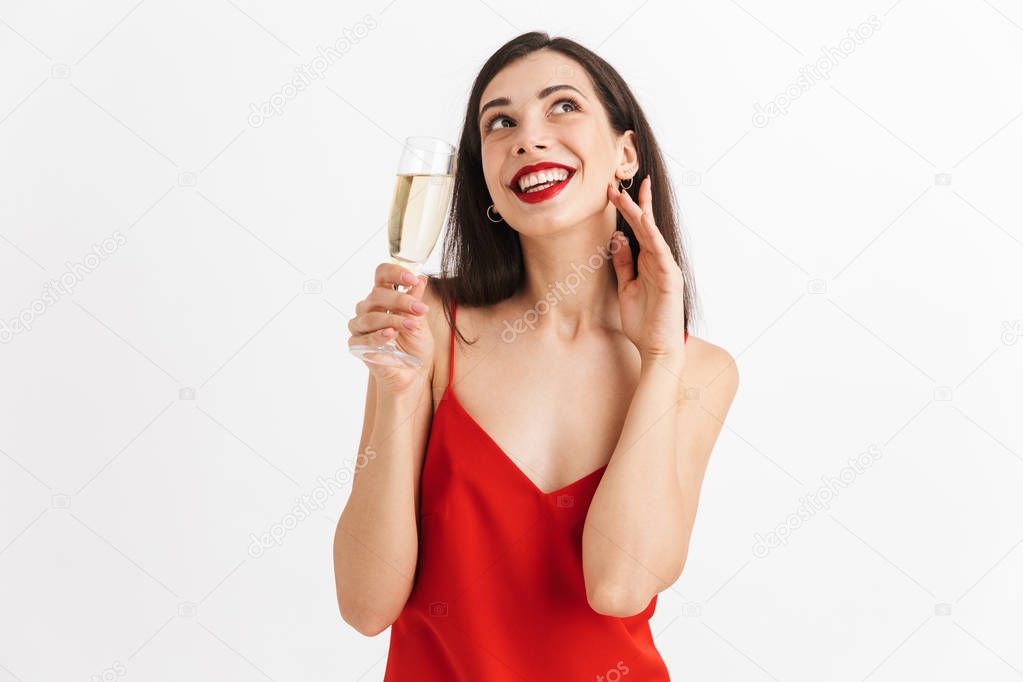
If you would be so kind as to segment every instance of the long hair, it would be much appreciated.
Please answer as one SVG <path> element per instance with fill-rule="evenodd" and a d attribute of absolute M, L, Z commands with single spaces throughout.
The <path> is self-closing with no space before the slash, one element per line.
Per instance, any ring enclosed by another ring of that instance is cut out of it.
<path fill-rule="evenodd" d="M 468 305 L 489 305 L 507 299 L 521 288 L 525 274 L 519 234 L 505 222 L 493 223 L 486 216 L 487 207 L 493 202 L 485 182 L 482 164 L 481 137 L 477 122 L 483 91 L 497 73 L 507 65 L 542 48 L 556 51 L 578 62 L 588 73 L 607 114 L 612 129 L 619 135 L 630 129 L 635 132 L 639 167 L 634 177 L 638 180 L 650 174 L 654 219 L 683 275 L 684 287 L 684 326 L 687 333 L 696 302 L 692 274 L 678 227 L 676 198 L 655 136 L 635 97 L 620 74 L 600 56 L 576 42 L 563 37 L 550 38 L 545 32 L 527 32 L 505 43 L 483 65 L 472 86 L 460 137 L 449 221 L 442 248 L 440 277 L 430 278 L 440 297 L 449 327 L 452 321 L 452 302 Z M 618 212 L 616 228 L 626 235 L 635 260 L 641 248 L 627 220 Z M 628 191 L 637 202 L 640 182 L 635 182 Z M 470 343 L 459 330 L 456 335 L 463 343 Z"/>

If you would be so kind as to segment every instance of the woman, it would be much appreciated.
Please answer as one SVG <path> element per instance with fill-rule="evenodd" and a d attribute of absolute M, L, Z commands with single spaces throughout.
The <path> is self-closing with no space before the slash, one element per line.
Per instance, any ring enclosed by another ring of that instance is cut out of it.
<path fill-rule="evenodd" d="M 367 636 L 393 626 L 384 681 L 428 680 L 467 681 L 602 679 L 668 680 L 667 669 L 653 642 L 648 622 L 660 592 L 673 585 L 683 570 L 707 461 L 737 387 L 736 364 L 726 350 L 687 334 L 694 300 L 690 270 L 678 237 L 671 188 L 651 129 L 625 82 L 605 61 L 575 42 L 534 32 L 521 35 L 500 48 L 484 65 L 472 89 L 459 146 L 451 220 L 443 247 L 443 278 L 415 277 L 399 265 L 380 264 L 371 293 L 356 305 L 349 344 L 381 344 L 390 339 L 425 362 L 421 371 L 371 366 L 357 474 L 335 535 L 334 564 L 339 607 L 344 620 Z M 393 286 L 415 283 L 407 294 Z"/>

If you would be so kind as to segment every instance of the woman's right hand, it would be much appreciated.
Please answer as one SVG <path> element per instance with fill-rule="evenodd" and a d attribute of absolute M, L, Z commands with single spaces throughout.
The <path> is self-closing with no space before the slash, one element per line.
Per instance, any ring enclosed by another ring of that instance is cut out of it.
<path fill-rule="evenodd" d="M 417 276 L 408 269 L 393 263 L 385 262 L 379 264 L 375 270 L 374 285 L 368 296 L 357 303 L 355 309 L 356 314 L 349 322 L 349 346 L 358 345 L 381 346 L 394 338 L 399 349 L 421 360 L 424 365 L 418 369 L 385 366 L 369 362 L 365 363 L 377 381 L 377 388 L 395 394 L 407 392 L 419 382 L 429 377 L 433 361 L 434 339 L 426 317 L 429 306 L 422 300 L 427 281 L 425 276 Z M 394 290 L 396 284 L 407 286 L 414 284 L 408 292 Z"/>

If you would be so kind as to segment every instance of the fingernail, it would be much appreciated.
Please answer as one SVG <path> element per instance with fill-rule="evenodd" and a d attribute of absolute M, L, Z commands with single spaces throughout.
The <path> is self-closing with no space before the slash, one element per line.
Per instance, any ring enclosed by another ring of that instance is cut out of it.
<path fill-rule="evenodd" d="M 415 281 L 414 277 L 407 271 L 402 273 L 401 277 L 401 281 L 405 284 L 413 284 Z"/>
<path fill-rule="evenodd" d="M 409 319 L 402 320 L 402 325 L 407 329 L 411 330 L 415 330 L 418 326 L 417 321 Z"/>
<path fill-rule="evenodd" d="M 425 312 L 428 308 L 428 306 L 422 302 L 416 301 L 411 305 L 411 309 L 413 313 L 421 314 Z"/>

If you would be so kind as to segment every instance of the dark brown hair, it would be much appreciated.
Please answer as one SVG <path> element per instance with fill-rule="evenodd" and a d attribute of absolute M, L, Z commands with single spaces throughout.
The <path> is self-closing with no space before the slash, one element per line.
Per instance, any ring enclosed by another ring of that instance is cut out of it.
<path fill-rule="evenodd" d="M 458 146 L 452 203 L 441 258 L 442 276 L 429 278 L 441 299 L 449 327 L 452 320 L 451 301 L 466 305 L 490 305 L 508 298 L 519 290 L 524 280 L 523 257 L 518 233 L 505 222 L 493 223 L 486 216 L 487 207 L 493 203 L 484 179 L 480 131 L 477 122 L 483 91 L 498 72 L 510 63 L 541 49 L 556 51 L 578 62 L 588 74 L 605 109 L 612 129 L 619 135 L 630 129 L 635 132 L 639 166 L 629 193 L 637 200 L 640 181 L 649 173 L 652 186 L 654 219 L 684 277 L 685 332 L 689 330 L 696 302 L 692 274 L 678 227 L 675 195 L 653 132 L 636 99 L 620 74 L 601 57 L 574 41 L 561 37 L 550 38 L 545 32 L 527 32 L 505 43 L 483 65 L 472 86 Z M 616 227 L 627 236 L 634 259 L 639 255 L 639 245 L 629 224 L 619 212 Z M 457 329 L 457 338 L 470 343 Z M 607 265 L 614 272 L 609 259 Z"/>

